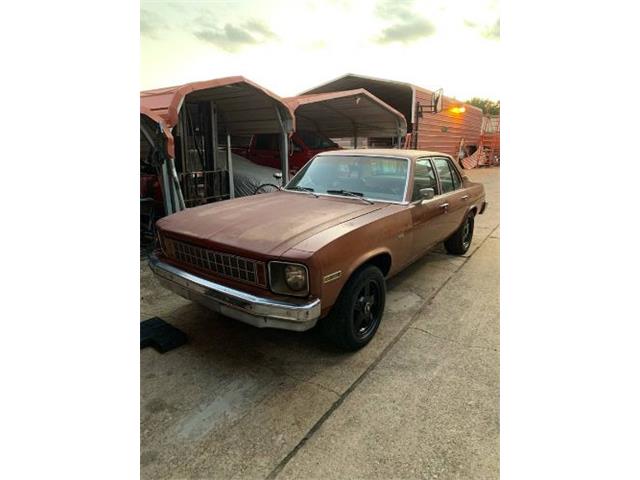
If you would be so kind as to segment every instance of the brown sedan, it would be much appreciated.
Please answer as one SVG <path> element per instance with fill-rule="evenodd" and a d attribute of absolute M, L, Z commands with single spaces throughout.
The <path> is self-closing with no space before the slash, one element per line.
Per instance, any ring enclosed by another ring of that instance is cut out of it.
<path fill-rule="evenodd" d="M 319 154 L 306 164 L 283 190 L 192 208 L 161 219 L 157 224 L 161 248 L 150 260 L 150 265 L 163 285 L 177 293 L 225 315 L 256 326 L 304 331 L 318 324 L 334 342 L 346 349 L 359 349 L 370 341 L 382 320 L 386 293 L 385 279 L 394 275 L 442 241 L 450 254 L 465 254 L 472 240 L 475 215 L 483 213 L 486 206 L 484 187 L 462 176 L 451 156 L 434 152 L 390 149 L 386 150 L 346 150 Z"/>

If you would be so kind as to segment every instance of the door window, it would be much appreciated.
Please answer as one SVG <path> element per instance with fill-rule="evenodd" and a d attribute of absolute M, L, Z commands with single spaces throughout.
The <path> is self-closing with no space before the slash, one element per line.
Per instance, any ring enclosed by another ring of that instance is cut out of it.
<path fill-rule="evenodd" d="M 461 185 L 461 181 L 455 170 L 451 165 L 449 160 L 445 158 L 435 158 L 434 162 L 438 175 L 442 189 L 442 193 L 450 192 L 456 189 Z"/>
<path fill-rule="evenodd" d="M 334 148 L 338 146 L 335 142 L 324 136 L 319 133 L 311 131 L 297 131 L 297 135 L 308 148 L 313 150 L 322 149 Z"/>
<path fill-rule="evenodd" d="M 454 185 L 454 189 L 459 189 L 462 183 L 461 179 L 456 169 L 450 165 L 450 168 L 452 173 Z"/>
<path fill-rule="evenodd" d="M 255 148 L 258 150 L 262 150 L 279 151 L 279 134 L 260 134 L 256 135 L 256 139 Z"/>
<path fill-rule="evenodd" d="M 415 164 L 415 168 L 413 190 L 411 201 L 416 201 L 421 198 L 420 189 L 427 188 L 433 188 L 437 194 L 437 186 L 435 176 L 432 165 L 429 159 L 418 159 Z"/>

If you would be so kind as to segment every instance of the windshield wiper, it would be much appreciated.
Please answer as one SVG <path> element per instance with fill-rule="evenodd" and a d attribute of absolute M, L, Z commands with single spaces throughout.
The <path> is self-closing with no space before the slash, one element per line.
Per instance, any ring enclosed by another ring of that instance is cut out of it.
<path fill-rule="evenodd" d="M 331 194 L 335 194 L 349 196 L 357 198 L 369 204 L 375 203 L 363 198 L 363 193 L 359 192 L 344 190 L 327 190 L 326 193 Z"/>
<path fill-rule="evenodd" d="M 314 197 L 318 198 L 318 195 L 314 193 L 314 189 L 310 187 L 294 186 L 290 186 L 292 187 L 286 187 L 286 190 L 296 190 L 311 193 Z"/>

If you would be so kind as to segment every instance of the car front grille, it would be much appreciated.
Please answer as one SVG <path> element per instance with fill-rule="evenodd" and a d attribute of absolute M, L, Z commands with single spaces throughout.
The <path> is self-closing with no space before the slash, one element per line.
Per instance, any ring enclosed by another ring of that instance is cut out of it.
<path fill-rule="evenodd" d="M 182 263 L 225 277 L 240 281 L 249 284 L 266 287 L 266 274 L 265 263 L 247 258 L 224 253 L 200 247 L 184 242 L 164 237 L 162 241 L 164 254 Z"/>

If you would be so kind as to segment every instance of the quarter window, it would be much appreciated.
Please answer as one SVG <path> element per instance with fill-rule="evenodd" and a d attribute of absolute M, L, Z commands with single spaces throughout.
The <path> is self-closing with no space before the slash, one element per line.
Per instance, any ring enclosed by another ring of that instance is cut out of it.
<path fill-rule="evenodd" d="M 462 182 L 458 172 L 454 167 L 450 165 L 450 168 L 452 173 L 454 185 L 454 189 L 459 189 L 462 183 Z"/>
<path fill-rule="evenodd" d="M 461 180 L 455 170 L 451 165 L 448 159 L 444 158 L 435 158 L 434 162 L 442 188 L 442 193 L 450 192 L 458 188 L 461 184 Z"/>
<path fill-rule="evenodd" d="M 427 159 L 418 159 L 415 164 L 415 168 L 413 190 L 411 201 L 418 201 L 421 197 L 420 190 L 424 188 L 433 188 L 437 193 L 437 186 L 435 176 L 431 162 Z"/>

